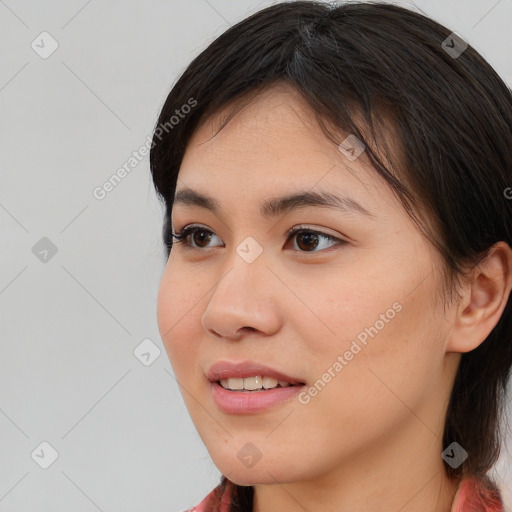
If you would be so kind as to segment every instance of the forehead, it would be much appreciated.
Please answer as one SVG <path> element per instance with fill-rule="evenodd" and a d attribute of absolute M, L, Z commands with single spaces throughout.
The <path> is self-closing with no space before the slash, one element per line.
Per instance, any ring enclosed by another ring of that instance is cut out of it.
<path fill-rule="evenodd" d="M 226 106 L 216 114 L 210 117 L 197 128 L 189 140 L 181 165 L 179 177 L 184 179 L 199 172 L 207 179 L 223 174 L 223 171 L 236 169 L 236 174 L 230 173 L 231 178 L 240 178 L 245 174 L 256 175 L 261 177 L 273 175 L 277 178 L 284 173 L 290 178 L 300 179 L 300 176 L 310 179 L 318 178 L 335 166 L 342 167 L 360 175 L 365 154 L 358 158 L 359 162 L 351 162 L 341 154 L 336 144 L 327 138 L 318 123 L 312 110 L 296 90 L 285 84 L 279 84 L 256 95 Z M 346 138 L 348 134 L 340 135 L 340 142 Z M 208 178 L 204 176 L 208 170 Z"/>
<path fill-rule="evenodd" d="M 306 142 L 312 138 L 317 138 L 319 143 L 325 143 L 325 135 L 321 133 L 320 128 L 310 107 L 297 90 L 286 84 L 276 84 L 270 88 L 250 94 L 224 106 L 215 114 L 207 118 L 195 131 L 190 140 L 190 145 L 198 148 L 204 145 L 210 147 L 209 142 L 215 142 L 216 147 L 232 143 L 234 138 L 246 137 L 245 142 L 251 141 L 256 145 L 261 140 L 269 145 L 269 139 L 273 139 L 277 146 L 286 139 L 293 137 Z"/>
<path fill-rule="evenodd" d="M 377 201 L 384 203 L 388 200 L 396 204 L 396 200 L 384 179 L 372 168 L 364 151 L 354 160 L 350 160 L 323 131 L 310 107 L 296 90 L 286 84 L 280 84 L 257 94 L 226 106 L 199 126 L 190 138 L 178 175 L 177 191 L 184 188 L 199 190 L 211 196 L 221 198 L 238 196 L 240 200 L 259 197 L 259 205 L 270 196 L 281 196 L 307 190 L 349 196 L 361 204 L 366 204 L 369 211 L 374 210 L 370 203 Z M 349 134 L 339 134 L 339 143 L 345 140 Z M 228 118 L 227 125 L 219 129 Z"/>

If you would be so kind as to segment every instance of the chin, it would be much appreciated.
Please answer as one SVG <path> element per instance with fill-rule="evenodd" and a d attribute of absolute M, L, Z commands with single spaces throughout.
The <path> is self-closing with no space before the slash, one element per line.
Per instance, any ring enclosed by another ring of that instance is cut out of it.
<path fill-rule="evenodd" d="M 273 461 L 264 461 L 263 458 L 251 467 L 246 467 L 236 456 L 234 459 L 230 457 L 219 460 L 219 458 L 212 458 L 219 471 L 235 484 L 242 486 L 250 486 L 264 484 L 287 483 L 301 479 L 298 474 L 291 474 L 290 468 L 290 464 L 285 461 L 279 464 Z"/>
<path fill-rule="evenodd" d="M 243 470 L 235 469 L 227 467 L 227 472 L 221 471 L 228 479 L 237 485 L 244 486 L 249 486 L 282 483 L 286 483 L 290 480 L 286 478 L 276 476 L 271 468 L 268 472 L 261 470 L 256 471 L 253 469 Z"/>

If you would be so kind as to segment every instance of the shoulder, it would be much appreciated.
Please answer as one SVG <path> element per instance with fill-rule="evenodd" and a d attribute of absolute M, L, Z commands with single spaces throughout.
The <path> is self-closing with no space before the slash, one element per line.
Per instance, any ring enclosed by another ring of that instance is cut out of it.
<path fill-rule="evenodd" d="M 451 512 L 504 512 L 504 508 L 499 488 L 487 477 L 465 477 L 459 484 L 451 510 Z"/>

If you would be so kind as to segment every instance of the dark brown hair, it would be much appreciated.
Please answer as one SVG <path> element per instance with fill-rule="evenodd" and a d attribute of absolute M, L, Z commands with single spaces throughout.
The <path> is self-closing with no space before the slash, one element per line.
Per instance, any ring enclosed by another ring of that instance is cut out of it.
<path fill-rule="evenodd" d="M 442 257 L 446 298 L 451 297 L 459 278 L 482 259 L 493 244 L 502 240 L 512 246 L 512 200 L 506 197 L 505 190 L 512 185 L 512 92 L 482 56 L 469 45 L 457 56 L 447 50 L 455 45 L 451 30 L 418 13 L 396 5 L 379 2 L 359 2 L 334 5 L 312 1 L 279 2 L 252 15 L 228 29 L 195 58 L 179 77 L 165 101 L 154 132 L 150 160 L 153 182 L 166 210 L 163 233 L 168 256 L 172 248 L 171 213 L 179 169 L 190 137 L 201 123 L 230 104 L 236 107 L 224 122 L 221 129 L 241 107 L 262 91 L 282 81 L 294 87 L 306 101 L 328 138 L 339 145 L 340 133 L 354 134 L 365 144 L 365 154 Z M 477 349 L 463 354 L 446 414 L 443 448 L 456 441 L 468 452 L 468 458 L 457 468 L 444 464 L 448 477 L 484 476 L 498 459 L 500 447 L 500 422 L 512 361 L 512 306 L 510 296 L 504 313 L 490 335 Z M 251 510 L 252 487 L 233 486 L 239 505 L 232 504 L 232 510 Z M 401 150 L 390 150 L 390 132 L 397 136 Z M 184 113 L 176 124 L 168 121 L 177 111 Z M 195 97 L 196 107 L 179 110 Z"/>

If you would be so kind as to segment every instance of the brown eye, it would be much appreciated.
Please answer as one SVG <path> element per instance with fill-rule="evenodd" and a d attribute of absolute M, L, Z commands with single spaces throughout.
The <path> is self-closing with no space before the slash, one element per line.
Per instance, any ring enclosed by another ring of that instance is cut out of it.
<path fill-rule="evenodd" d="M 328 234 L 300 226 L 287 231 L 287 240 L 296 239 L 297 241 L 295 250 L 299 252 L 306 253 L 322 252 L 322 250 L 327 249 L 334 245 L 346 245 L 348 242 Z M 183 228 L 181 232 L 172 235 L 176 242 L 181 244 L 188 249 L 206 249 L 216 246 L 208 246 L 214 236 L 216 236 L 212 231 L 201 226 L 190 225 Z M 327 248 L 321 239 L 331 242 Z M 320 250 L 315 249 L 320 246 Z"/>
<path fill-rule="evenodd" d="M 288 233 L 288 239 L 296 239 L 296 245 L 299 252 L 322 252 L 322 250 L 327 249 L 334 245 L 343 245 L 348 243 L 348 242 L 328 234 L 300 226 L 290 230 Z M 320 245 L 322 245 L 322 239 L 332 242 L 330 246 L 325 247 L 325 245 L 318 250 L 314 250 Z"/>
<path fill-rule="evenodd" d="M 306 232 L 304 233 L 299 233 L 296 239 L 297 241 L 297 246 L 307 251 L 311 249 L 315 249 L 318 244 L 318 234 L 311 232 Z"/>
<path fill-rule="evenodd" d="M 182 244 L 184 247 L 201 249 L 208 248 L 208 244 L 214 234 L 213 232 L 209 230 L 204 228 L 191 225 L 186 227 L 180 232 L 176 234 L 172 234 L 172 236 L 176 241 L 178 243 Z"/>
<path fill-rule="evenodd" d="M 191 235 L 192 240 L 196 243 L 196 245 L 202 248 L 207 245 L 211 238 L 212 233 L 205 230 L 195 230 Z"/>

